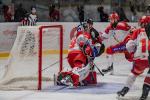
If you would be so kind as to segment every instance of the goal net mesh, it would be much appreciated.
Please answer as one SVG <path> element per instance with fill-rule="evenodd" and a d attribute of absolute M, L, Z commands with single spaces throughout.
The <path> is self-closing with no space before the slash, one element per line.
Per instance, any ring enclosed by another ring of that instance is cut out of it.
<path fill-rule="evenodd" d="M 0 89 L 8 89 L 6 90 L 13 89 L 39 89 L 49 86 L 52 84 L 52 79 L 53 81 L 54 74 L 56 74 L 61 70 L 62 66 L 62 61 L 61 63 L 62 57 L 62 27 L 58 25 L 59 26 L 22 26 L 18 27 L 17 32 L 17 36 L 11 51 L 10 54 L 8 61 L 4 67 L 5 67 L 5 72 L 0 82 Z"/>

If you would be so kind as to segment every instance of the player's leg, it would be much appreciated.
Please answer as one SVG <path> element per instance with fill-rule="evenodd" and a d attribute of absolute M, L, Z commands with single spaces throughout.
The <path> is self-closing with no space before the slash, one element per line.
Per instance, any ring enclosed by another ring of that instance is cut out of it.
<path fill-rule="evenodd" d="M 59 79 L 58 81 L 64 85 L 69 85 L 78 86 L 80 83 L 81 82 L 85 79 L 86 79 L 86 78 L 89 74 L 91 69 L 94 69 L 90 67 L 94 67 L 90 65 L 92 64 L 88 64 L 87 66 L 87 63 L 89 63 L 86 56 L 81 52 L 71 52 L 73 53 L 69 53 L 68 56 L 68 62 L 70 65 L 72 69 L 71 72 L 70 70 L 68 74 L 67 72 L 65 73 L 63 72 L 58 75 L 58 76 L 64 76 L 60 78 L 61 77 L 57 78 Z M 73 84 L 70 84 L 71 83 Z"/>
<path fill-rule="evenodd" d="M 86 58 L 82 53 L 81 51 L 77 50 L 76 51 L 72 51 L 68 53 L 68 55 L 67 59 L 71 69 L 73 69 L 75 67 L 81 67 L 86 64 Z M 63 71 L 59 73 L 58 72 L 57 81 L 57 85 L 73 85 L 73 81 L 71 75 L 77 78 L 79 78 L 74 75 L 73 74 L 71 70 L 68 71 Z"/>
<path fill-rule="evenodd" d="M 118 96 L 125 96 L 128 92 L 134 83 L 136 79 L 137 75 L 136 75 L 132 73 L 131 72 L 128 76 L 127 80 L 124 87 L 119 91 L 117 92 Z"/>
<path fill-rule="evenodd" d="M 103 73 L 111 72 L 112 75 L 113 73 L 114 68 L 113 65 L 113 54 L 117 53 L 121 53 L 122 51 L 122 53 L 126 51 L 126 47 L 125 47 L 124 43 L 121 43 L 117 44 L 113 46 L 108 47 L 106 50 L 108 63 L 108 67 L 107 68 L 102 70 Z"/>
<path fill-rule="evenodd" d="M 105 73 L 112 72 L 113 74 L 113 54 L 112 47 L 108 47 L 106 50 L 107 56 L 106 56 L 108 63 L 106 64 L 108 64 L 106 69 L 102 69 L 102 72 Z"/>
<path fill-rule="evenodd" d="M 128 92 L 134 83 L 136 79 L 136 77 L 143 73 L 145 69 L 145 67 L 146 69 L 148 65 L 148 61 L 146 60 L 136 60 L 135 62 L 134 60 L 133 67 L 130 74 L 129 74 L 126 82 L 124 87 L 122 88 L 123 89 L 117 92 L 118 96 L 125 96 Z"/>
<path fill-rule="evenodd" d="M 150 68 L 145 78 L 142 91 L 142 94 L 139 100 L 146 100 L 148 96 L 150 89 Z"/>
<path fill-rule="evenodd" d="M 85 66 L 81 67 L 74 67 L 71 71 L 67 72 L 61 72 L 58 76 L 59 81 L 58 79 L 58 81 L 63 85 L 72 86 L 76 86 L 81 85 L 79 84 L 83 82 L 82 81 L 86 79 L 86 78 L 90 73 L 91 67 L 88 63 L 88 65 L 84 67 Z"/>

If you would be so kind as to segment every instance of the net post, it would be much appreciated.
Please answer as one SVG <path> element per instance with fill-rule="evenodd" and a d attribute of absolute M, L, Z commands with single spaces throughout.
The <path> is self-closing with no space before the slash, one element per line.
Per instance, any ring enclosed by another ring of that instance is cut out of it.
<path fill-rule="evenodd" d="M 39 55 L 38 61 L 39 59 L 38 64 L 39 64 L 38 67 L 39 67 L 38 70 L 38 90 L 41 90 L 42 82 L 42 31 L 43 27 L 41 26 L 39 29 L 39 51 L 38 51 L 39 53 L 38 57 Z"/>
<path fill-rule="evenodd" d="M 63 62 L 63 28 L 61 24 L 60 26 L 60 68 L 59 72 L 63 71 L 62 70 Z"/>
<path fill-rule="evenodd" d="M 59 72 L 61 72 L 63 68 L 62 65 L 63 67 L 63 60 L 62 62 L 63 58 L 63 26 L 61 25 L 55 25 L 51 26 L 41 26 L 39 29 L 39 60 L 38 58 L 39 62 L 39 63 L 38 67 L 39 65 L 38 72 L 38 90 L 41 90 L 42 88 L 42 32 L 43 28 L 59 28 L 60 30 L 60 65 Z"/>

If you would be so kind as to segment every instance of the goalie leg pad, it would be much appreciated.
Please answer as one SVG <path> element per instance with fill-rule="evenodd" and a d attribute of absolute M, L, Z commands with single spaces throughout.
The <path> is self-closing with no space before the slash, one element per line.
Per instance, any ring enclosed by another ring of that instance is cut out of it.
<path fill-rule="evenodd" d="M 86 65 L 87 63 L 87 57 L 79 50 L 75 50 L 70 52 L 69 51 L 67 59 L 69 64 L 71 67 L 71 68 L 78 67 L 80 66 L 78 66 L 79 64 L 82 65 L 80 64 Z"/>
<path fill-rule="evenodd" d="M 92 84 L 97 84 L 97 75 L 96 71 L 91 71 L 87 77 L 82 81 L 85 85 Z"/>
<path fill-rule="evenodd" d="M 71 76 L 71 72 L 60 72 L 60 74 L 59 72 L 56 80 L 56 84 L 59 85 L 66 85 L 61 81 L 64 80 L 66 77 Z M 71 83 L 72 79 L 70 79 L 70 81 Z"/>

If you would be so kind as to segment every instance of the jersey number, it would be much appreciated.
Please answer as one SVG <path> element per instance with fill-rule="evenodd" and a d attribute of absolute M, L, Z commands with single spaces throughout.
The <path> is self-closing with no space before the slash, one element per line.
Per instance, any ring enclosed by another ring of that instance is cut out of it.
<path fill-rule="evenodd" d="M 146 39 L 142 39 L 141 42 L 142 47 L 141 50 L 142 48 L 142 53 L 145 53 L 146 51 Z"/>

